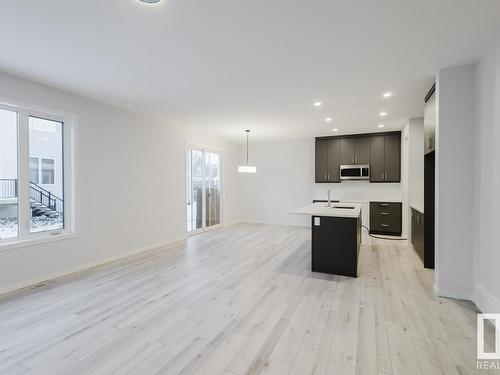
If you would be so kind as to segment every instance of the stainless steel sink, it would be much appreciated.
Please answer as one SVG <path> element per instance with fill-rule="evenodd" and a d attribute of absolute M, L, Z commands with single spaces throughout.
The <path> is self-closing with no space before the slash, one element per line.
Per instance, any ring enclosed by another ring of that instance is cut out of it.
<path fill-rule="evenodd" d="M 355 209 L 355 207 L 351 206 L 341 206 L 335 205 L 331 206 L 325 205 L 325 207 L 327 207 L 339 209 Z"/>

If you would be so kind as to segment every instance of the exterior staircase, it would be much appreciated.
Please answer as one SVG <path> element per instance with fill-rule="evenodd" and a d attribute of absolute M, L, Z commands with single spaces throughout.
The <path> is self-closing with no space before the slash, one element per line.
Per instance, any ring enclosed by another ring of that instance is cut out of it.
<path fill-rule="evenodd" d="M 32 217 L 37 217 L 58 218 L 63 216 L 64 208 L 63 200 L 49 191 L 43 188 L 34 182 L 30 182 L 30 204 L 32 215 Z"/>

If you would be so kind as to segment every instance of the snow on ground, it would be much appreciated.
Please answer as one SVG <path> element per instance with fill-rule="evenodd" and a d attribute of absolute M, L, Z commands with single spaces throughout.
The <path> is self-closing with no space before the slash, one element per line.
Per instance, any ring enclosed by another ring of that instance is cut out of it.
<path fill-rule="evenodd" d="M 63 222 L 62 218 L 34 217 L 33 216 L 31 224 L 31 232 L 39 232 L 51 230 L 62 229 L 63 227 Z M 17 237 L 18 233 L 18 222 L 17 218 L 0 218 L 0 239 L 5 239 L 10 238 Z"/>

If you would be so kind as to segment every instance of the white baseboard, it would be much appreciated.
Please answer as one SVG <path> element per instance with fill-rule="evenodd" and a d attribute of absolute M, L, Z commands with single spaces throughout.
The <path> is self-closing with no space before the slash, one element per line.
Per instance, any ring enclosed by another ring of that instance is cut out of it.
<path fill-rule="evenodd" d="M 308 228 L 312 227 L 311 226 L 310 224 L 302 224 L 294 223 L 280 222 L 262 221 L 249 221 L 250 223 L 259 224 L 275 225 L 292 226 Z"/>
<path fill-rule="evenodd" d="M 433 287 L 433 291 L 435 295 L 441 297 L 458 299 L 463 300 L 470 300 L 472 301 L 474 296 L 472 293 L 468 293 L 452 291 L 448 291 L 440 289 L 434 284 Z"/>
<path fill-rule="evenodd" d="M 494 296 L 485 288 L 481 284 L 476 284 L 475 289 L 475 295 L 473 301 L 480 310 L 484 313 L 493 313 L 500 314 L 500 300 Z"/>
<path fill-rule="evenodd" d="M 83 271 L 115 261 L 150 251 L 174 244 L 175 243 L 183 240 L 187 237 L 184 236 L 176 239 L 152 245 L 147 246 L 128 252 L 120 254 L 93 262 L 54 273 L 29 280 L 0 289 L 0 296 L 6 294 L 18 291 L 22 289 L 63 277 L 75 273 Z"/>

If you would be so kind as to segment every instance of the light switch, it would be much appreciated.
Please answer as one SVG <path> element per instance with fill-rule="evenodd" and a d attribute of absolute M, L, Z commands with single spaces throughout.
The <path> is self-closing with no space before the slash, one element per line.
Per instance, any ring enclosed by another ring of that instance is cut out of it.
<path fill-rule="evenodd" d="M 320 217 L 314 217 L 314 226 L 320 226 Z"/>

